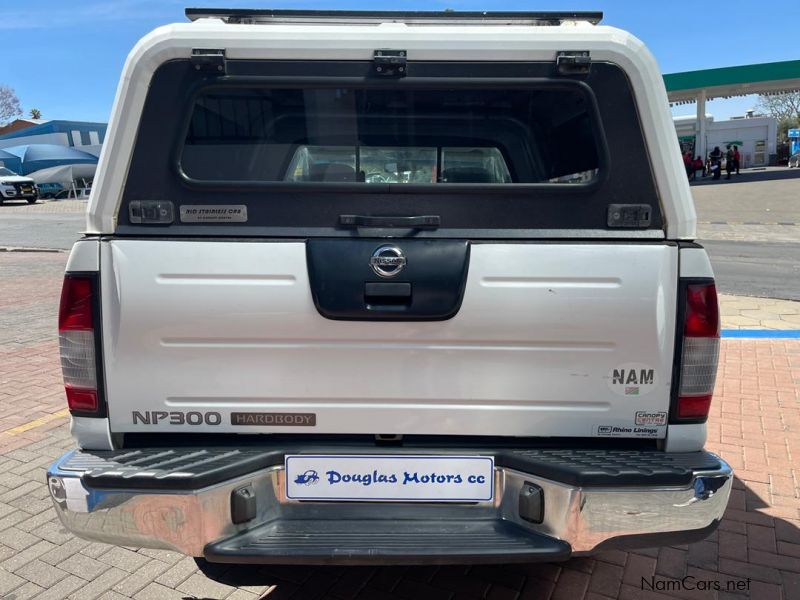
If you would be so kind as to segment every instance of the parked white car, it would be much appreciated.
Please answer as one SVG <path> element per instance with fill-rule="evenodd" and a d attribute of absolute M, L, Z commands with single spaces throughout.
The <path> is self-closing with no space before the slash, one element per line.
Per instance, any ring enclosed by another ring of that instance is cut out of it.
<path fill-rule="evenodd" d="M 5 167 L 0 167 L 0 205 L 6 200 L 25 200 L 31 204 L 35 203 L 38 198 L 38 192 L 34 180 L 28 177 L 21 176 Z"/>
<path fill-rule="evenodd" d="M 685 543 L 710 535 L 723 515 L 732 484 L 732 470 L 721 458 L 703 450 L 719 350 L 719 315 L 712 266 L 696 238 L 694 210 L 659 68 L 643 44 L 626 32 L 596 24 L 600 15 L 588 13 L 413 13 L 191 10 L 191 23 L 162 26 L 138 43 L 126 62 L 88 209 L 86 233 L 71 252 L 64 281 L 59 326 L 65 387 L 77 449 L 58 460 L 48 471 L 49 488 L 63 525 L 81 537 L 120 545 L 174 549 L 193 557 L 214 578 L 210 563 L 425 563 L 560 560 L 609 548 Z"/>

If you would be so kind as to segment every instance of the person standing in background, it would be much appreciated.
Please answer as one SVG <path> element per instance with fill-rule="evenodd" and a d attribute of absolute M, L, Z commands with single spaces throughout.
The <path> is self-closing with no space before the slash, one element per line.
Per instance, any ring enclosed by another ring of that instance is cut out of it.
<path fill-rule="evenodd" d="M 693 168 L 692 179 L 696 179 L 696 174 L 699 170 L 704 178 L 706 175 L 706 171 L 705 164 L 702 158 L 698 154 L 693 162 Z"/>
<path fill-rule="evenodd" d="M 730 145 L 728 145 L 726 151 L 725 155 L 726 161 L 726 179 L 731 179 L 732 172 L 734 171 L 734 153 Z"/>
<path fill-rule="evenodd" d="M 740 153 L 737 145 L 733 146 L 734 161 L 734 165 L 736 174 L 739 175 L 740 169 Z"/>
<path fill-rule="evenodd" d="M 718 180 L 721 175 L 721 168 L 722 152 L 719 146 L 715 146 L 713 150 L 709 153 L 707 170 L 714 180 Z"/>

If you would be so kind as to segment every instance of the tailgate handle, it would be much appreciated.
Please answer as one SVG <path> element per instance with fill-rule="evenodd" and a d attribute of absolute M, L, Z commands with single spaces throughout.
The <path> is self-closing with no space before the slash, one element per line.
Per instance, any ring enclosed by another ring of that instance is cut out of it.
<path fill-rule="evenodd" d="M 395 310 L 404 310 L 410 306 L 412 298 L 412 292 L 411 283 L 391 282 L 368 282 L 365 283 L 364 296 L 365 303 L 368 310 Z"/>
<path fill-rule="evenodd" d="M 355 215 L 340 215 L 339 220 L 341 227 L 348 227 L 400 228 L 421 229 L 435 229 L 439 227 L 441 218 L 437 215 L 405 216 L 377 216 Z"/>

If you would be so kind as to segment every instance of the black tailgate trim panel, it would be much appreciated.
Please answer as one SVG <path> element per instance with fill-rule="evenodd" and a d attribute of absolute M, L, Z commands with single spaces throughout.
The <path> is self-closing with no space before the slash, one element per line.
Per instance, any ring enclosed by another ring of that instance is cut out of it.
<path fill-rule="evenodd" d="M 310 239 L 305 243 L 310 287 L 316 308 L 321 315 L 329 319 L 346 320 L 445 320 L 453 317 L 460 309 L 466 284 L 469 260 L 469 242 L 462 240 L 418 240 L 403 238 L 389 241 L 385 239 Z M 373 255 L 381 248 L 395 248 L 405 262 L 395 275 L 381 277 L 370 265 Z M 398 303 L 368 297 L 366 285 L 410 284 L 410 293 Z"/>

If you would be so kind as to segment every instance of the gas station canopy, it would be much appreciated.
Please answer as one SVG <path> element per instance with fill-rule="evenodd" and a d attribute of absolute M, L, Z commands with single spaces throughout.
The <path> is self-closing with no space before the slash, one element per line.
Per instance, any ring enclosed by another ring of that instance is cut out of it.
<path fill-rule="evenodd" d="M 707 156 L 706 139 L 706 101 L 717 98 L 726 98 L 756 94 L 773 94 L 800 91 L 800 60 L 787 61 L 716 68 L 663 75 L 669 101 L 673 105 L 696 103 L 696 144 L 695 153 L 703 157 Z"/>
<path fill-rule="evenodd" d="M 669 101 L 674 104 L 695 103 L 701 92 L 705 92 L 705 99 L 724 98 L 754 94 L 764 94 L 800 91 L 800 60 L 787 61 L 717 68 L 668 74 L 664 75 Z"/>

